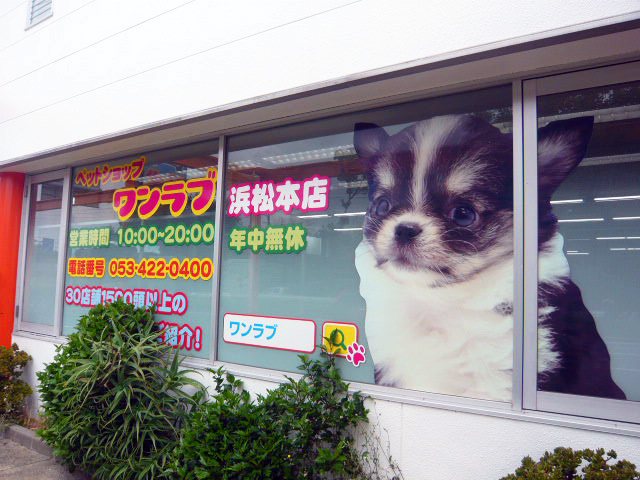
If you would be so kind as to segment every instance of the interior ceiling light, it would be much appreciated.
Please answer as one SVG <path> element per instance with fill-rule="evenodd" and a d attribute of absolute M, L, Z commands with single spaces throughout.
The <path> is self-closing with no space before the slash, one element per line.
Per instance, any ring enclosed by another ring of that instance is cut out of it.
<path fill-rule="evenodd" d="M 245 169 L 254 168 L 258 167 L 258 165 L 255 161 L 251 160 L 239 160 L 241 161 L 237 161 L 231 162 L 229 164 L 229 168 L 234 170 L 241 169 Z"/>
<path fill-rule="evenodd" d="M 594 201 L 599 202 L 619 201 L 636 200 L 640 200 L 640 195 L 631 195 L 627 196 L 607 197 L 600 197 L 594 198 Z"/>
<path fill-rule="evenodd" d="M 640 218 L 640 216 L 630 216 L 626 217 L 613 217 L 613 220 L 639 220 Z"/>
<path fill-rule="evenodd" d="M 341 146 L 331 147 L 292 153 L 265 157 L 261 160 L 274 165 L 313 163 L 322 160 L 331 159 L 338 157 L 353 155 L 356 155 L 353 145 L 343 145 Z"/>
<path fill-rule="evenodd" d="M 625 236 L 622 236 L 618 237 L 596 237 L 596 240 L 620 240 L 627 239 L 629 240 L 640 239 L 640 237 L 635 236 L 631 236 L 623 237 Z"/>
<path fill-rule="evenodd" d="M 359 216 L 365 216 L 366 214 L 366 212 L 346 212 L 344 213 L 335 213 L 334 216 L 336 217 L 340 217 Z"/>
<path fill-rule="evenodd" d="M 343 188 L 365 188 L 368 186 L 368 182 L 365 180 L 358 180 L 354 181 L 338 181 L 338 185 Z"/>
<path fill-rule="evenodd" d="M 332 230 L 342 232 L 342 231 L 346 232 L 347 231 L 360 231 L 364 229 L 362 227 L 358 227 L 356 228 L 335 228 Z"/>
<path fill-rule="evenodd" d="M 315 214 L 313 215 L 305 215 L 297 216 L 297 218 L 304 219 L 324 218 L 327 218 L 331 216 L 327 214 Z"/>
<path fill-rule="evenodd" d="M 554 205 L 561 204 L 576 204 L 583 203 L 583 199 L 569 199 L 565 200 L 553 200 L 549 202 Z"/>
<path fill-rule="evenodd" d="M 184 173 L 177 173 L 161 173 L 144 177 L 140 177 L 137 181 L 143 184 L 151 184 L 164 183 L 170 181 L 180 180 L 185 179 Z"/>
<path fill-rule="evenodd" d="M 578 218 L 576 219 L 559 219 L 558 222 L 561 223 L 571 223 L 576 222 L 574 223 L 581 222 L 599 222 L 604 221 L 604 218 Z"/>

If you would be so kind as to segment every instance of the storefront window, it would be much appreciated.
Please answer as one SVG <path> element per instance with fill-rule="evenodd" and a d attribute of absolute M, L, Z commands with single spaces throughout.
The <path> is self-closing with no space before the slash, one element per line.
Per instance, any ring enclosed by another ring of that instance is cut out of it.
<path fill-rule="evenodd" d="M 229 138 L 223 228 L 218 355 L 219 360 L 295 372 L 300 352 L 318 356 L 322 343 L 340 356 L 344 375 L 350 380 L 443 394 L 506 401 L 511 399 L 513 343 L 513 210 L 511 114 L 511 88 L 507 86 L 438 98 Z"/>
<path fill-rule="evenodd" d="M 71 180 L 72 202 L 69 226 L 64 299 L 63 335 L 72 332 L 80 316 L 92 306 L 121 298 L 138 306 L 155 306 L 159 323 L 164 327 L 164 341 L 190 356 L 209 358 L 211 338 L 212 277 L 214 273 L 213 254 L 218 145 L 213 141 L 138 155 L 111 162 L 104 162 L 74 169 Z"/>
<path fill-rule="evenodd" d="M 57 272 L 63 188 L 63 179 L 58 179 L 41 183 L 33 183 L 30 188 L 29 201 L 29 212 L 24 283 L 22 322 L 53 327 L 54 323 L 55 297 L 56 292 L 55 283 Z"/>
<path fill-rule="evenodd" d="M 637 272 L 640 267 L 640 81 L 543 96 L 538 98 L 538 187 L 539 201 L 538 390 L 613 399 L 640 400 L 640 302 L 637 292 Z"/>

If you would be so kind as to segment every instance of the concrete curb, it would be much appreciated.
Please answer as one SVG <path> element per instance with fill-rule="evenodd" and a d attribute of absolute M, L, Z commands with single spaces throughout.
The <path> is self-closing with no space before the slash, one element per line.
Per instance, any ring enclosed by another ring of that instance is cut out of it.
<path fill-rule="evenodd" d="M 0 438 L 2 445 L 0 452 L 0 480 L 91 480 L 91 477 L 79 471 L 69 472 L 66 466 L 60 463 L 59 459 L 53 456 L 52 449 L 45 444 L 43 440 L 37 437 L 35 432 L 23 427 L 0 425 Z"/>
<path fill-rule="evenodd" d="M 43 455 L 50 457 L 53 457 L 53 451 L 43 440 L 39 438 L 35 432 L 22 426 L 14 425 L 9 426 L 5 426 L 3 432 L 1 432 L 0 437 L 10 440 Z"/>

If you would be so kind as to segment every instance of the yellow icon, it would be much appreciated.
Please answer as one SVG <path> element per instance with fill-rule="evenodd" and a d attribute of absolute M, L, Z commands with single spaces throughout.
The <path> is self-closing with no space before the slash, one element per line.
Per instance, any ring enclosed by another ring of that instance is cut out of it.
<path fill-rule="evenodd" d="M 325 322 L 322 329 L 323 345 L 327 350 L 327 351 L 335 355 L 342 356 L 346 356 L 348 346 L 357 341 L 358 337 L 358 330 L 355 324 Z"/>

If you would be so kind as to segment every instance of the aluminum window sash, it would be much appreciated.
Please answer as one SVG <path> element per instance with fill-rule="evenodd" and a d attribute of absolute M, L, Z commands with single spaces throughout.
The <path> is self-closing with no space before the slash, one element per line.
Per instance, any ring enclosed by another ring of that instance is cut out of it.
<path fill-rule="evenodd" d="M 513 94 L 512 107 L 513 166 L 513 270 L 513 347 L 512 406 L 514 410 L 521 410 L 523 405 L 523 354 L 524 322 L 524 292 L 523 288 L 524 276 L 524 234 L 523 230 L 524 214 L 523 177 L 523 151 L 522 132 L 523 128 L 522 87 L 522 82 L 519 78 L 513 82 L 512 87 Z"/>
<path fill-rule="evenodd" d="M 618 421 L 640 423 L 640 402 L 537 391 L 537 259 L 537 194 L 537 115 L 536 104 L 538 96 L 635 81 L 640 80 L 640 62 L 631 62 L 623 64 L 580 71 L 528 80 L 523 85 L 525 180 L 524 186 L 525 204 L 524 234 L 525 238 L 525 292 L 524 397 L 524 408 L 542 411 Z"/>
<path fill-rule="evenodd" d="M 25 276 L 24 271 L 26 264 L 26 244 L 28 237 L 28 219 L 30 202 L 31 180 L 31 176 L 25 179 L 24 187 L 22 209 L 18 263 L 18 269 L 16 277 L 16 291 L 15 304 L 17 309 L 14 320 L 14 331 L 22 330 L 23 301 L 24 291 L 24 280 Z"/>
<path fill-rule="evenodd" d="M 23 321 L 20 326 L 20 331 L 44 335 L 51 337 L 56 335 L 54 331 L 54 325 L 48 325 L 44 324 L 34 323 Z M 55 318 L 54 321 L 55 324 Z"/>
<path fill-rule="evenodd" d="M 537 410 L 543 411 L 581 416 L 600 419 L 613 420 L 627 422 L 640 423 L 640 402 L 633 401 L 581 396 L 550 392 L 538 392 L 537 397 Z"/>
<path fill-rule="evenodd" d="M 54 325 L 48 325 L 29 322 L 24 320 L 23 316 L 24 308 L 25 278 L 27 248 L 31 225 L 29 225 L 29 218 L 31 211 L 31 187 L 38 184 L 60 179 L 64 179 L 66 174 L 66 170 L 57 170 L 27 177 L 25 183 L 25 192 L 23 198 L 23 210 L 21 226 L 21 235 L 19 259 L 19 269 L 17 273 L 16 304 L 18 308 L 18 314 L 15 320 L 14 331 L 25 331 L 47 335 L 58 335 L 55 329 L 56 319 L 54 315 Z M 62 206 L 64 209 L 65 194 L 64 185 L 63 190 Z M 62 232 L 62 222 L 61 224 L 61 234 Z"/>
<path fill-rule="evenodd" d="M 31 185 L 35 184 L 48 182 L 50 181 L 64 179 L 66 174 L 67 169 L 57 169 L 59 170 L 51 171 L 29 176 L 30 181 Z"/>
<path fill-rule="evenodd" d="M 71 180 L 71 167 L 65 171 L 63 187 L 59 241 L 59 246 L 56 281 L 56 294 L 54 308 L 54 334 L 58 336 L 62 335 L 62 318 L 64 306 L 63 301 L 64 295 L 63 295 L 65 283 L 68 229 L 70 212 Z"/>
<path fill-rule="evenodd" d="M 584 89 L 620 83 L 624 83 L 638 80 L 640 69 L 640 61 L 636 61 L 607 67 L 603 67 L 587 70 L 578 71 L 552 76 L 543 77 L 535 79 L 537 95 L 545 95 L 575 90 Z"/>
<path fill-rule="evenodd" d="M 537 159 L 537 135 L 536 84 L 534 79 L 523 83 L 523 165 L 524 181 L 523 185 L 524 205 L 523 236 L 524 243 L 523 250 L 523 292 L 524 296 L 523 307 L 524 314 L 523 357 L 523 408 L 536 410 L 537 374 L 537 314 L 538 252 Z"/>
<path fill-rule="evenodd" d="M 223 241 L 222 236 L 223 229 L 225 186 L 227 155 L 226 136 L 219 136 L 218 173 L 216 195 L 215 229 L 213 258 L 214 266 L 214 275 L 212 281 L 213 286 L 212 297 L 212 306 L 211 313 L 212 317 L 211 342 L 211 353 L 210 357 L 213 362 L 217 359 L 218 343 L 218 338 L 220 298 L 220 290 L 221 270 L 220 266 Z"/>

